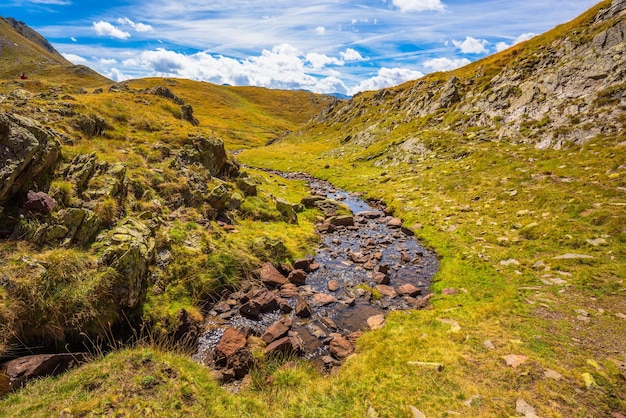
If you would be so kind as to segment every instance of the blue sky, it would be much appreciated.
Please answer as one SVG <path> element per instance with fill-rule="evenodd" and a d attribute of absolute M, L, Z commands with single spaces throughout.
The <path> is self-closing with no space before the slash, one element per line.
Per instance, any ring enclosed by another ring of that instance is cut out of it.
<path fill-rule="evenodd" d="M 546 31 L 577 16 L 598 2 L 594 0 L 482 0 L 310 0 L 303 2 L 276 0 L 249 1 L 245 0 L 104 0 L 2 0 L 0 15 L 21 20 L 42 34 L 70 61 L 89 66 L 115 81 L 150 76 L 178 77 L 232 85 L 254 85 L 272 88 L 309 90 L 322 93 L 354 94 L 358 92 L 396 85 L 434 71 L 453 69 Z"/>

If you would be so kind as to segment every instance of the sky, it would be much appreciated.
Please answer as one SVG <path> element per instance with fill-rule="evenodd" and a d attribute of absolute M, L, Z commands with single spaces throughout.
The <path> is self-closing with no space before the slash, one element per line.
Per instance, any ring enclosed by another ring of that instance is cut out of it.
<path fill-rule="evenodd" d="M 430 72 L 454 69 L 542 33 L 577 16 L 595 4 L 596 0 L 309 0 L 302 2 L 279 0 L 137 0 L 1 0 L 0 16 L 21 20 L 47 38 L 57 50 L 73 63 L 85 65 L 116 81 L 152 76 L 182 78 L 232 85 L 252 85 L 278 89 L 302 89 L 319 93 L 353 95 L 362 91 L 380 89 L 416 79 Z"/>

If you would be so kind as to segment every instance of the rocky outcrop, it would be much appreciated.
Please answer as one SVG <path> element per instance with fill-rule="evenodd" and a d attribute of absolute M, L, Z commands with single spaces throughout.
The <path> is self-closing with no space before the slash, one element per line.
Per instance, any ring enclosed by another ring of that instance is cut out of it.
<path fill-rule="evenodd" d="M 156 226 L 150 214 L 145 214 L 144 222 L 130 218 L 123 220 L 119 225 L 97 240 L 99 245 L 104 249 L 99 261 L 100 269 L 112 268 L 116 273 L 113 285 L 113 292 L 115 304 L 122 309 L 133 309 L 142 301 L 146 291 L 147 285 L 146 277 L 154 256 L 155 242 L 154 238 Z"/>
<path fill-rule="evenodd" d="M 191 164 L 198 163 L 209 171 L 211 175 L 218 177 L 231 176 L 238 173 L 239 168 L 236 162 L 228 158 L 223 142 L 216 138 L 192 137 L 189 144 L 185 145 L 179 155 L 180 160 L 185 164 Z"/>
<path fill-rule="evenodd" d="M 43 127 L 33 120 L 13 114 L 0 113 L 0 207 L 20 193 L 24 193 L 32 188 L 43 187 L 48 175 L 54 170 L 60 155 L 60 145 L 55 133 L 51 130 Z"/>

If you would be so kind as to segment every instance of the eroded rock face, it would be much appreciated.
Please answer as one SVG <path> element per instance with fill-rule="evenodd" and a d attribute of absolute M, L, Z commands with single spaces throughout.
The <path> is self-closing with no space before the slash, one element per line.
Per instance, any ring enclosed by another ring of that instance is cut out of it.
<path fill-rule="evenodd" d="M 113 292 L 116 303 L 120 308 L 135 308 L 142 300 L 146 291 L 146 278 L 148 270 L 154 256 L 155 247 L 154 230 L 145 223 L 131 218 L 126 218 L 118 226 L 99 239 L 105 249 L 99 261 L 101 268 L 112 267 L 117 273 L 117 278 L 113 286 Z"/>
<path fill-rule="evenodd" d="M 21 116 L 4 113 L 0 113 L 0 207 L 20 192 L 25 192 L 33 186 L 43 184 L 47 175 L 53 171 L 58 161 L 60 154 L 60 144 L 55 133 L 51 130 L 43 127 L 33 120 Z"/>
<path fill-rule="evenodd" d="M 68 369 L 86 361 L 90 357 L 85 353 L 62 353 L 58 354 L 44 354 L 21 357 L 3 364 L 2 373 L 8 377 L 10 388 L 21 388 L 27 381 L 38 377 L 59 375 Z"/>

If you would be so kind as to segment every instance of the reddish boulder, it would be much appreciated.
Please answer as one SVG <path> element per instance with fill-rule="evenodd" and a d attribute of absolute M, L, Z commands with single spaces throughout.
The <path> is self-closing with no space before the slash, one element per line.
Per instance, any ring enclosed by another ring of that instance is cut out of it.
<path fill-rule="evenodd" d="M 3 367 L 3 373 L 8 378 L 9 386 L 13 388 L 21 388 L 27 381 L 38 377 L 59 375 L 68 369 L 86 361 L 90 356 L 86 353 L 62 353 L 60 354 L 48 354 L 32 355 L 18 358 L 5 363 Z"/>
<path fill-rule="evenodd" d="M 286 336 L 291 327 L 292 323 L 291 319 L 287 318 L 284 318 L 273 323 L 265 332 L 260 338 L 267 344 L 269 344 L 280 338 Z"/>
<path fill-rule="evenodd" d="M 29 190 L 25 199 L 21 204 L 21 208 L 25 210 L 33 213 L 48 214 L 52 212 L 57 205 L 55 200 L 47 194 L 43 192 L 36 192 Z"/>
<path fill-rule="evenodd" d="M 354 352 L 354 348 L 347 338 L 342 335 L 337 333 L 331 334 L 332 339 L 330 342 L 329 351 L 333 357 L 340 360 L 344 359 Z"/>
<path fill-rule="evenodd" d="M 269 287 L 279 287 L 286 283 L 287 283 L 287 278 L 284 277 L 270 262 L 266 263 L 259 269 L 258 274 L 263 284 Z"/>
<path fill-rule="evenodd" d="M 307 318 L 311 316 L 312 312 L 311 313 L 311 308 L 309 302 L 303 297 L 297 299 L 295 310 L 295 315 L 302 318 Z"/>

